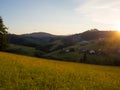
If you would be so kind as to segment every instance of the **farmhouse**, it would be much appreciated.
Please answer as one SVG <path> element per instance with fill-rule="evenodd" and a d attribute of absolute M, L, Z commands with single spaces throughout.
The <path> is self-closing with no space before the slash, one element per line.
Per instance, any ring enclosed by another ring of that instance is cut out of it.
<path fill-rule="evenodd" d="M 95 54 L 95 50 L 89 50 L 89 54 Z"/>
<path fill-rule="evenodd" d="M 66 52 L 70 52 L 70 50 L 68 49 L 66 50 L 64 51 Z"/>
<path fill-rule="evenodd" d="M 85 45 L 87 45 L 91 42 L 87 41 L 83 40 L 85 41 L 81 41 L 80 44 Z"/>

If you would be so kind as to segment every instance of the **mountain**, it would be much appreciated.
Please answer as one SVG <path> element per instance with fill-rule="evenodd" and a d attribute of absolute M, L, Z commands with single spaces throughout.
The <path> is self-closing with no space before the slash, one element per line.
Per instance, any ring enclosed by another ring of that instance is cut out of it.
<path fill-rule="evenodd" d="M 88 31 L 81 33 L 81 38 L 85 40 L 93 40 L 101 38 L 106 38 L 111 37 L 117 34 L 119 32 L 115 31 L 100 31 L 88 30 Z"/>
<path fill-rule="evenodd" d="M 40 46 L 44 47 L 43 46 L 47 48 L 48 50 L 48 47 L 50 51 L 54 51 L 55 50 L 64 48 L 72 45 L 76 45 L 78 43 L 84 41 L 82 42 L 86 41 L 97 40 L 101 38 L 106 38 L 113 37 L 114 33 L 115 34 L 117 33 L 114 31 L 102 31 L 94 30 L 91 30 L 81 33 L 70 35 L 62 36 L 64 35 L 53 35 L 48 33 L 42 32 L 33 33 L 27 34 L 17 35 L 13 34 L 9 34 L 7 35 L 9 40 L 9 43 L 14 44 L 28 46 L 37 48 L 35 47 L 42 47 Z"/>
<path fill-rule="evenodd" d="M 25 36 L 30 37 L 40 38 L 45 37 L 55 37 L 57 35 L 48 34 L 50 33 L 40 32 L 36 32 L 34 33 L 26 34 L 22 34 L 22 36 L 23 36 L 27 37 Z"/>
<path fill-rule="evenodd" d="M 38 33 L 22 34 L 22 35 L 9 34 L 7 35 L 9 39 L 9 42 L 13 44 L 23 45 L 28 46 L 34 46 L 32 47 L 37 46 L 42 44 L 43 45 L 50 44 L 59 40 L 62 42 L 62 43 L 71 45 L 72 44 L 80 41 L 81 40 L 80 35 L 77 35 L 79 34 L 65 36 L 61 35 L 57 36 L 59 35 L 54 35 L 47 33 L 42 32 L 38 32 Z"/>
<path fill-rule="evenodd" d="M 114 35 L 118 32 L 114 31 L 102 31 L 92 30 L 88 30 L 88 31 L 81 33 L 71 35 L 67 35 L 65 36 L 61 35 L 57 36 L 59 35 L 53 35 L 48 33 L 42 32 L 33 33 L 27 34 L 18 35 L 12 34 L 8 34 L 9 42 L 13 44 L 23 45 L 27 46 L 31 46 L 33 47 L 38 46 L 42 44 L 43 45 L 52 44 L 57 41 L 59 41 L 65 45 L 63 46 L 69 46 L 80 42 L 85 40 L 89 41 L 92 40 L 96 40 L 102 38 L 106 38 L 113 37 L 113 35 Z"/>

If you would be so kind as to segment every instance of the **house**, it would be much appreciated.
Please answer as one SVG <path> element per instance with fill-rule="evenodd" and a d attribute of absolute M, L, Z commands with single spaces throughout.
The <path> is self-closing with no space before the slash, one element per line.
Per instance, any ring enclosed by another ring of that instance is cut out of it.
<path fill-rule="evenodd" d="M 82 48 L 79 48 L 79 53 L 83 53 L 88 51 L 87 50 Z"/>
<path fill-rule="evenodd" d="M 85 41 L 81 41 L 80 44 L 85 45 L 87 45 L 91 42 L 87 41 L 83 40 Z"/>
<path fill-rule="evenodd" d="M 89 50 L 89 54 L 95 54 L 95 50 Z"/>
<path fill-rule="evenodd" d="M 61 53 L 67 52 L 66 53 L 70 52 L 70 49 L 66 49 L 64 47 L 61 51 Z"/>
<path fill-rule="evenodd" d="M 64 51 L 67 52 L 67 53 L 71 51 L 68 49 Z"/>

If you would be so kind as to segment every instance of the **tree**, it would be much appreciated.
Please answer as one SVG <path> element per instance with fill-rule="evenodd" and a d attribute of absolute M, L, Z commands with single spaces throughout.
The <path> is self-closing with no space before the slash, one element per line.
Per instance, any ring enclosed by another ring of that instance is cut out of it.
<path fill-rule="evenodd" d="M 6 38 L 7 31 L 5 30 L 9 29 L 3 24 L 3 20 L 1 16 L 0 17 L 0 51 L 4 50 L 7 45 L 7 36 Z"/>

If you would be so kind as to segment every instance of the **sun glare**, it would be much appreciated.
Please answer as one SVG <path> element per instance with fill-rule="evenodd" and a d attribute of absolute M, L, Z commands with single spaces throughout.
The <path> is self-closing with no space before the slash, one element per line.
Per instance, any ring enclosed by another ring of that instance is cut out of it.
<path fill-rule="evenodd" d="M 117 22 L 115 28 L 119 33 L 120 31 L 120 22 Z"/>

